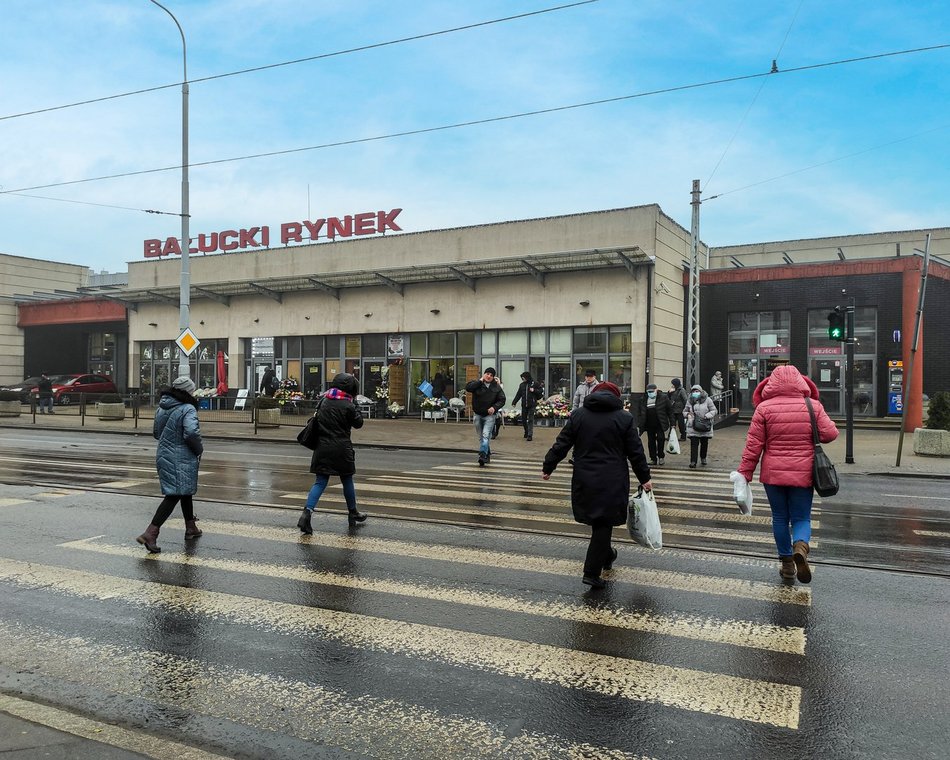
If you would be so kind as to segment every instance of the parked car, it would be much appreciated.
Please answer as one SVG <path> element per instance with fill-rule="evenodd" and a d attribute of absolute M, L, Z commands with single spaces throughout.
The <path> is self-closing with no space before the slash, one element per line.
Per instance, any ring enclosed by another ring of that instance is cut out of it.
<path fill-rule="evenodd" d="M 31 395 L 35 397 L 38 392 L 38 383 L 42 377 L 35 376 L 29 377 L 20 383 L 11 384 L 2 388 L 4 390 L 11 390 L 20 394 L 20 400 L 22 404 L 29 404 Z M 50 381 L 54 383 L 63 381 L 63 376 L 50 376 Z"/>
<path fill-rule="evenodd" d="M 54 378 L 52 390 L 55 404 L 66 405 L 79 401 L 80 394 L 84 394 L 87 401 L 96 401 L 102 394 L 114 394 L 118 392 L 115 384 L 108 376 L 91 374 L 69 374 Z"/>

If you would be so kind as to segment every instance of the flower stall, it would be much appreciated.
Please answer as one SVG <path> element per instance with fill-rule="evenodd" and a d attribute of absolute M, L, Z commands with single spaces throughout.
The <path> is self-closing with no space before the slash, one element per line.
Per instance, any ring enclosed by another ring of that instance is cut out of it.
<path fill-rule="evenodd" d="M 431 419 L 434 421 L 441 419 L 446 419 L 446 409 L 448 402 L 441 398 L 427 397 L 420 402 L 421 415 L 421 419 Z"/>

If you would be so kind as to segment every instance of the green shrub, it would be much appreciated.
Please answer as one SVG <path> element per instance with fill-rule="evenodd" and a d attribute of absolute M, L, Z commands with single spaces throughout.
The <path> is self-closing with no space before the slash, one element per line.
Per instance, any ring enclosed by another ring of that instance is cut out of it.
<path fill-rule="evenodd" d="M 257 409 L 272 409 L 277 408 L 281 405 L 278 400 L 272 397 L 262 396 L 255 399 L 255 405 Z"/>
<path fill-rule="evenodd" d="M 927 428 L 931 429 L 946 430 L 950 431 L 950 392 L 944 391 L 933 395 L 930 400 L 927 424 Z"/>
<path fill-rule="evenodd" d="M 10 390 L 0 390 L 0 401 L 20 401 L 20 395 L 18 392 Z"/>
<path fill-rule="evenodd" d="M 102 394 L 99 399 L 99 403 L 107 403 L 111 404 L 116 403 L 123 403 L 123 399 L 122 396 L 116 393 L 108 393 L 106 394 Z"/>

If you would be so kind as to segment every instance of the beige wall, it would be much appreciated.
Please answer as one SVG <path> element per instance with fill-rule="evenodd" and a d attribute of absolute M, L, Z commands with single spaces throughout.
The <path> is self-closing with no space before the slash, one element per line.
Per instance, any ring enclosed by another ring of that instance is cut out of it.
<path fill-rule="evenodd" d="M 86 267 L 0 254 L 0 296 L 30 295 L 37 291 L 49 293 L 55 289 L 72 290 L 87 284 L 90 272 Z M 0 300 L 0 385 L 24 380 L 24 333 L 17 325 L 17 306 L 12 300 Z"/>
<path fill-rule="evenodd" d="M 848 260 L 893 257 L 899 254 L 904 256 L 913 255 L 915 248 L 923 250 L 927 233 L 931 233 L 930 253 L 950 260 L 950 228 L 927 229 L 769 242 L 710 248 L 710 268 L 728 268 L 735 265 L 731 260 L 733 256 L 746 266 L 779 265 L 785 263 L 782 253 L 786 252 L 794 263 L 807 263 L 839 260 L 838 247 Z"/>
<path fill-rule="evenodd" d="M 548 275 L 544 288 L 530 276 L 479 279 L 474 292 L 462 282 L 407 285 L 402 296 L 385 286 L 343 289 L 339 300 L 317 289 L 284 294 L 281 303 L 262 295 L 231 297 L 230 307 L 205 298 L 192 298 L 191 327 L 200 338 L 227 338 L 232 357 L 241 353 L 241 338 L 299 335 L 463 330 L 631 324 L 633 388 L 640 386 L 645 371 L 648 291 L 651 280 L 647 266 L 637 280 L 624 269 L 582 271 Z M 425 265 L 632 245 L 657 258 L 654 288 L 662 281 L 669 293 L 654 294 L 654 335 L 652 341 L 663 383 L 682 372 L 682 342 L 683 296 L 681 259 L 688 255 L 688 234 L 654 205 L 603 212 L 256 251 L 190 258 L 192 284 L 261 280 L 293 274 L 318 276 L 322 273 Z M 178 334 L 178 308 L 170 304 L 143 303 L 130 316 L 130 372 L 137 368 L 137 341 L 173 340 Z M 129 264 L 129 290 L 178 285 L 181 265 L 175 260 L 149 260 Z M 243 385 L 243 367 L 232 360 L 228 381 L 234 388 Z"/>

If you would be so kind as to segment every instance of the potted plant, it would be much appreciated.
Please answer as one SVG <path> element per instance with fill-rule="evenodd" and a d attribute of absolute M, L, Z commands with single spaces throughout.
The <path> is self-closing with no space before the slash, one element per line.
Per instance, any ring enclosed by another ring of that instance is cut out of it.
<path fill-rule="evenodd" d="M 20 393 L 10 390 L 0 390 L 0 416 L 19 416 L 21 413 Z"/>
<path fill-rule="evenodd" d="M 950 392 L 944 391 L 935 394 L 930 398 L 927 423 L 925 428 L 917 428 L 914 432 L 914 453 L 920 455 L 950 457 Z"/>
<path fill-rule="evenodd" d="M 255 412 L 258 426 L 278 427 L 280 424 L 281 405 L 279 400 L 275 398 L 262 396 L 255 399 Z"/>
<path fill-rule="evenodd" d="M 96 410 L 99 419 L 104 421 L 111 420 L 125 420 L 125 405 L 122 397 L 118 394 L 103 394 L 96 404 Z"/>
<path fill-rule="evenodd" d="M 420 405 L 423 415 L 425 419 L 442 419 L 445 415 L 444 406 L 441 399 L 425 397 L 422 401 Z"/>

